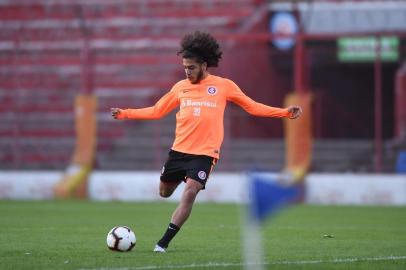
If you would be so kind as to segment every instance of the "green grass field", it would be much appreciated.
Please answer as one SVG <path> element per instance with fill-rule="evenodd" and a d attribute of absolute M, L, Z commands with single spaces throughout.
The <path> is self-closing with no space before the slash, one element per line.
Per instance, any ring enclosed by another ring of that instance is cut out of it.
<path fill-rule="evenodd" d="M 240 216 L 242 210 L 239 206 L 228 204 L 196 204 L 191 217 L 174 240 L 166 254 L 153 254 L 152 248 L 167 226 L 171 214 L 176 205 L 172 203 L 135 203 L 68 201 L 36 201 L 30 202 L 0 201 L 0 269 L 94 269 L 107 270 L 118 269 L 122 270 L 161 269 L 243 269 Z M 294 207 L 277 215 L 264 225 L 265 269 L 406 269 L 406 207 L 334 207 L 301 205 Z M 107 232 L 115 225 L 127 225 L 133 228 L 137 236 L 137 244 L 134 251 L 126 253 L 113 252 L 107 249 L 105 242 Z M 335 236 L 332 238 L 323 238 L 326 234 Z"/>

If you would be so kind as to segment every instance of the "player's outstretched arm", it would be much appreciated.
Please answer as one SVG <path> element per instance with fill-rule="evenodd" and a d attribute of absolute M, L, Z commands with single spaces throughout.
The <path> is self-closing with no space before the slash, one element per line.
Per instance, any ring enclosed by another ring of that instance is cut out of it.
<path fill-rule="evenodd" d="M 291 119 L 295 119 L 301 116 L 302 112 L 302 108 L 299 106 L 290 106 L 288 107 L 287 108 L 287 109 L 289 113 L 289 118 Z"/>
<path fill-rule="evenodd" d="M 299 117 L 302 113 L 302 109 L 298 106 L 290 106 L 285 108 L 273 107 L 257 102 L 253 100 L 244 93 L 235 83 L 228 79 L 228 93 L 227 100 L 233 102 L 243 108 L 247 112 L 254 116 L 269 117 L 283 118 L 285 117 L 291 119 L 295 119 Z"/>
<path fill-rule="evenodd" d="M 179 105 L 179 102 L 176 95 L 175 91 L 170 91 L 158 100 L 158 101 L 154 106 L 136 109 L 129 109 L 111 108 L 111 114 L 114 119 L 137 119 L 141 120 L 142 119 L 147 120 L 158 119 L 164 116 L 174 109 L 175 107 Z"/>

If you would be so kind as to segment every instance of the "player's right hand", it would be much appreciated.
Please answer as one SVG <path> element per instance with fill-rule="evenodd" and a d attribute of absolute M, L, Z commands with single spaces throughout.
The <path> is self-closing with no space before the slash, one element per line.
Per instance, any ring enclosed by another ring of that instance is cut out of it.
<path fill-rule="evenodd" d="M 114 119 L 118 119 L 118 117 L 121 113 L 121 109 L 119 108 L 111 108 L 110 111 L 111 109 L 111 114 Z"/>

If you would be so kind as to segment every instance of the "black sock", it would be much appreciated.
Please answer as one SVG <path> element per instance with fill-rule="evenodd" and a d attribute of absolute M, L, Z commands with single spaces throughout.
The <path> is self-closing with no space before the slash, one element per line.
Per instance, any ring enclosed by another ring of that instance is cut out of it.
<path fill-rule="evenodd" d="M 167 248 L 169 244 L 169 243 L 174 237 L 180 229 L 178 226 L 172 223 L 170 223 L 165 233 L 161 239 L 159 240 L 157 244 L 161 247 L 163 248 Z"/>

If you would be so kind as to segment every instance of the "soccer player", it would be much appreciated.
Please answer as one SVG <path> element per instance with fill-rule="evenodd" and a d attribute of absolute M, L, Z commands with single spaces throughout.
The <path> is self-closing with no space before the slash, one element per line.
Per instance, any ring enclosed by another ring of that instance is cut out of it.
<path fill-rule="evenodd" d="M 300 116 L 302 112 L 301 108 L 297 106 L 282 108 L 271 107 L 254 101 L 244 94 L 240 88 L 231 80 L 210 74 L 208 68 L 217 66 L 222 55 L 218 42 L 208 33 L 196 31 L 183 37 L 178 55 L 182 56 L 186 79 L 180 81 L 152 107 L 132 109 L 111 108 L 111 113 L 114 119 L 159 119 L 178 107 L 180 108 L 176 115 L 176 133 L 175 140 L 165 163 L 160 177 L 159 194 L 163 197 L 169 197 L 183 180 L 185 187 L 179 204 L 173 214 L 168 227 L 162 238 L 158 241 L 154 249 L 155 252 L 165 252 L 170 242 L 188 218 L 190 214 L 196 197 L 200 190 L 204 189 L 209 176 L 220 155 L 220 149 L 223 139 L 224 130 L 223 125 L 224 112 L 227 102 L 230 101 L 240 106 L 249 113 L 256 116 L 287 118 L 294 119 Z"/>

